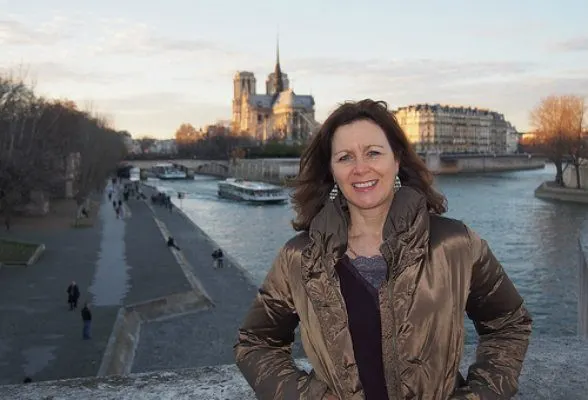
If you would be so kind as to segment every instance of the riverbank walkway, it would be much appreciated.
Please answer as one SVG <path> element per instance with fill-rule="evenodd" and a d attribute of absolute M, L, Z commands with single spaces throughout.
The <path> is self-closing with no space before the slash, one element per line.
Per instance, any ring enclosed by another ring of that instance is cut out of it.
<path fill-rule="evenodd" d="M 46 250 L 40 259 L 31 267 L 5 267 L 0 270 L 0 384 L 21 383 L 26 376 L 36 381 L 97 375 L 118 311 L 121 306 L 187 290 L 191 288 L 161 235 L 148 206 L 142 200 L 129 200 L 131 211 L 125 219 L 117 219 L 112 204 L 104 194 L 93 226 L 73 229 L 70 222 L 49 226 L 41 219 L 39 225 L 30 222 L 22 226 L 15 224 L 9 232 L 0 232 L 1 237 L 45 244 Z M 93 316 L 91 340 L 83 340 L 80 310 L 68 311 L 66 288 L 72 280 L 76 280 L 81 292 L 80 305 L 88 300 Z"/>
<path fill-rule="evenodd" d="M 218 247 L 212 239 L 175 207 L 171 210 L 158 205 L 150 205 L 157 219 L 161 222 L 177 243 L 185 259 L 215 305 L 212 308 L 183 316 L 143 324 L 139 343 L 132 371 L 137 372 L 228 364 L 235 363 L 232 348 L 235 342 L 238 328 L 258 290 L 245 273 L 225 252 L 224 268 L 213 269 L 212 252 Z M 149 199 L 153 192 L 152 188 L 144 186 L 144 192 Z"/>

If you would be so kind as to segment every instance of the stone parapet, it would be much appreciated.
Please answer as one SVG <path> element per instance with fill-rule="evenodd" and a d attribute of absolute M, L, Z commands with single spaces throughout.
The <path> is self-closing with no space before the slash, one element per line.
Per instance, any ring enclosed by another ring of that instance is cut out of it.
<path fill-rule="evenodd" d="M 579 235 L 579 252 L 578 275 L 578 281 L 579 285 L 578 290 L 578 334 L 581 338 L 588 339 L 588 220 L 584 225 Z"/>
<path fill-rule="evenodd" d="M 255 396 L 235 366 L 230 365 L 171 371 L 162 371 L 121 376 L 111 376 L 91 378 L 84 378 L 15 385 L 0 386 L 0 398 L 5 399 L 35 400 L 45 398 L 56 400 L 75 400 L 89 398 L 97 400 L 116 399 L 122 400 L 129 399 L 172 399 L 176 400 L 189 399 L 216 400 L 254 400 Z M 560 338 L 540 337 L 532 340 L 520 380 L 520 391 L 516 399 L 527 400 L 554 399 L 578 400 L 585 399 L 588 392 L 588 362 L 588 342 L 574 337 Z M 465 355 L 463 359 L 462 372 L 467 374 L 467 367 L 474 357 L 475 346 L 466 346 Z M 303 360 L 298 363 L 303 368 L 309 368 Z"/>
<path fill-rule="evenodd" d="M 551 200 L 567 202 L 588 204 L 588 190 L 564 187 L 560 187 L 551 182 L 543 182 L 535 191 L 535 197 L 546 200 Z"/>

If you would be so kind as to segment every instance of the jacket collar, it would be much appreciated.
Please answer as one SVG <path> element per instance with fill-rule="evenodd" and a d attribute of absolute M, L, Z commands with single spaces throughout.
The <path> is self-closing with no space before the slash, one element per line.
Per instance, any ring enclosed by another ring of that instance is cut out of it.
<path fill-rule="evenodd" d="M 383 231 L 384 240 L 380 249 L 391 269 L 393 277 L 397 276 L 407 264 L 406 259 L 422 254 L 422 249 L 428 244 L 429 230 L 429 214 L 427 209 L 425 196 L 419 191 L 411 187 L 405 186 L 396 191 L 385 221 Z M 323 256 L 332 256 L 337 260 L 343 256 L 347 248 L 348 230 L 350 219 L 345 200 L 340 195 L 333 201 L 328 201 L 311 222 L 309 233 L 311 240 L 311 245 L 318 246 Z M 401 258 L 404 262 L 400 263 Z"/>

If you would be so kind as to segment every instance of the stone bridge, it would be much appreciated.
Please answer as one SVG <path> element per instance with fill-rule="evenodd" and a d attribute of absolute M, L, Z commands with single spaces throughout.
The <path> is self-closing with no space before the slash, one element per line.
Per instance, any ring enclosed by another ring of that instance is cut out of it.
<path fill-rule="evenodd" d="M 190 174 L 208 175 L 223 178 L 231 176 L 244 179 L 263 181 L 275 183 L 282 183 L 286 180 L 297 175 L 299 167 L 299 158 L 288 158 L 286 159 L 238 159 L 234 163 L 227 160 L 200 160 L 188 159 L 141 161 L 129 161 L 130 164 L 143 169 L 148 169 L 159 163 L 166 162 L 173 163 Z M 419 154 L 431 172 L 436 174 L 478 173 L 511 171 L 540 168 L 545 168 L 545 158 L 522 154 L 474 154 L 452 153 L 423 153 Z"/>
<path fill-rule="evenodd" d="M 207 175 L 219 177 L 228 177 L 230 173 L 229 161 L 225 160 L 208 160 L 186 159 L 171 159 L 167 160 L 130 160 L 125 162 L 138 168 L 148 170 L 154 167 L 155 165 L 163 163 L 169 163 L 185 171 L 189 174 L 194 174 Z"/>

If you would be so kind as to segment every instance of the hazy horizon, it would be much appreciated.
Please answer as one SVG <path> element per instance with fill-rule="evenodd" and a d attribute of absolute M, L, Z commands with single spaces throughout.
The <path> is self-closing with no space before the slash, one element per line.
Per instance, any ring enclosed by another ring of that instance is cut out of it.
<path fill-rule="evenodd" d="M 500 112 L 521 131 L 527 131 L 529 111 L 544 97 L 551 94 L 588 94 L 588 3 L 580 0 L 563 0 L 558 3 L 522 0 L 515 4 L 502 0 L 490 3 L 477 1 L 447 1 L 442 3 L 426 0 L 415 3 L 388 1 L 349 2 L 345 1 L 258 1 L 247 4 L 228 0 L 194 2 L 171 0 L 162 5 L 151 5 L 132 0 L 126 2 L 102 1 L 98 5 L 65 0 L 57 4 L 31 0 L 18 3 L 0 0 L 4 15 L 0 20 L 0 73 L 21 73 L 34 85 L 39 96 L 73 99 L 80 106 L 107 115 L 118 130 L 127 130 L 135 137 L 149 135 L 159 138 L 172 137 L 181 123 L 190 123 L 196 127 L 231 118 L 232 78 L 237 70 L 255 72 L 258 93 L 264 92 L 266 78 L 275 65 L 276 36 L 279 30 L 281 65 L 296 93 L 315 95 L 317 120 L 323 120 L 339 102 L 369 97 L 387 101 L 392 108 L 419 103 L 436 103 L 487 108 Z"/>

